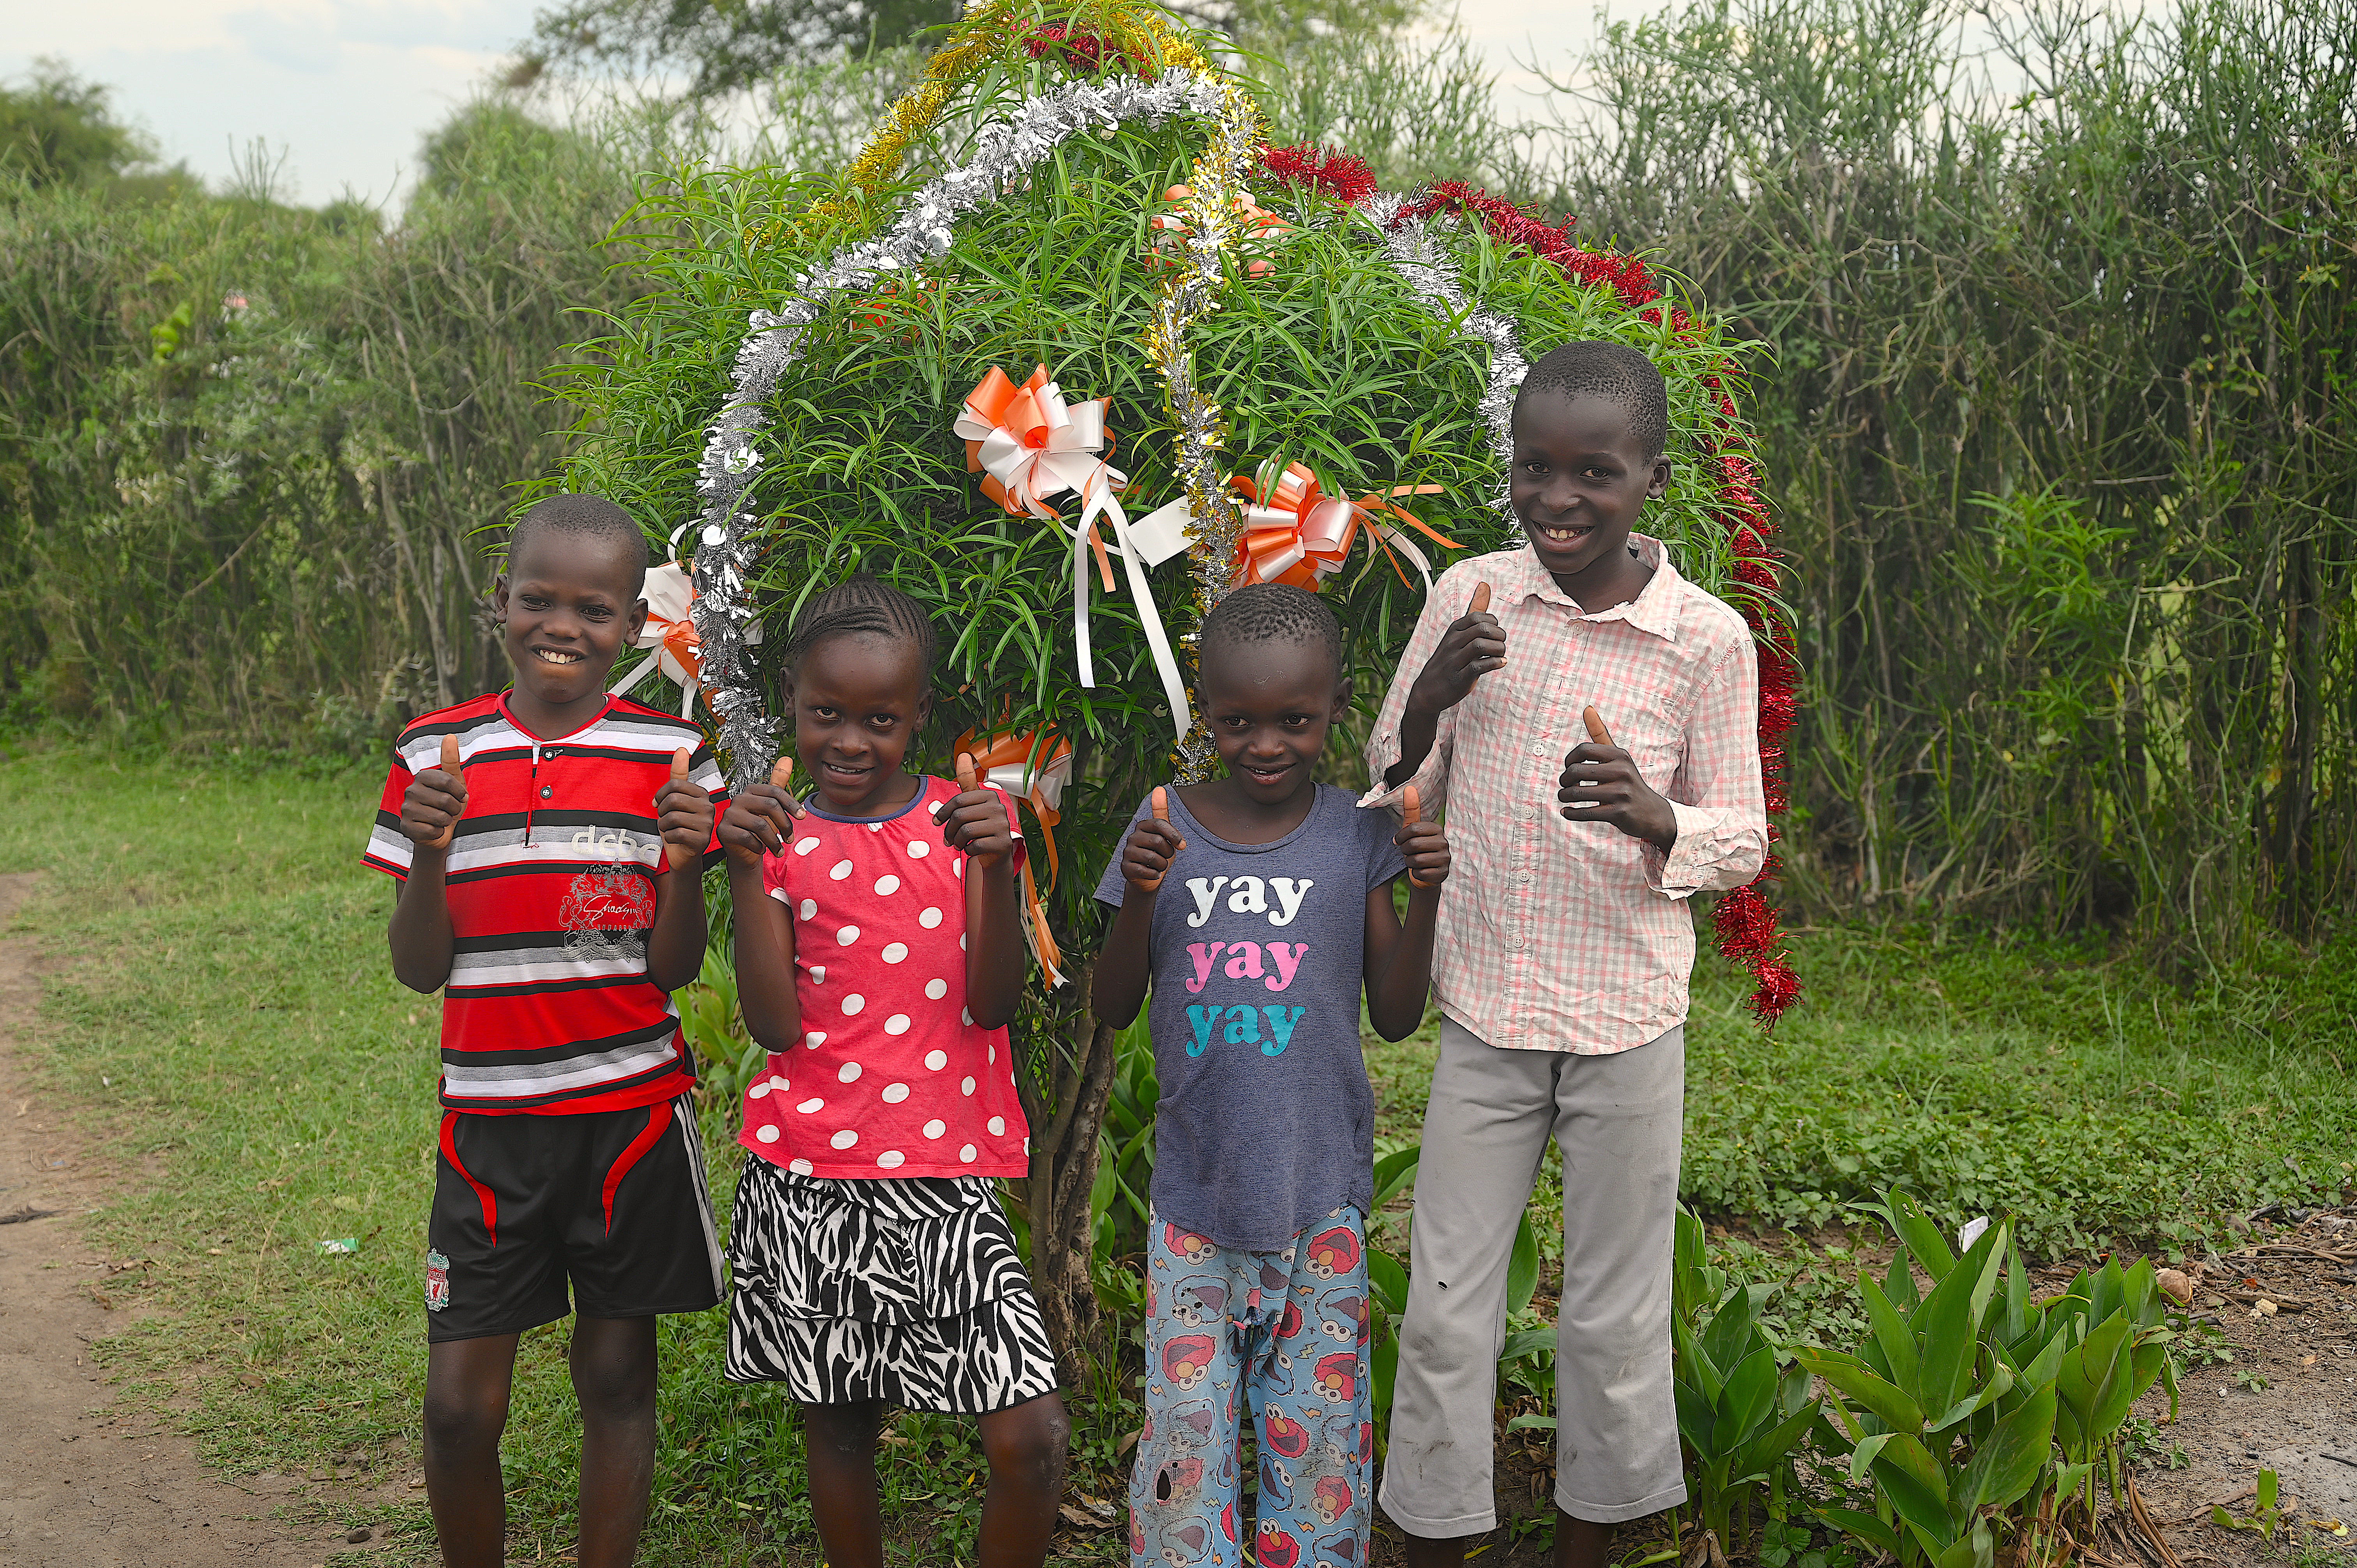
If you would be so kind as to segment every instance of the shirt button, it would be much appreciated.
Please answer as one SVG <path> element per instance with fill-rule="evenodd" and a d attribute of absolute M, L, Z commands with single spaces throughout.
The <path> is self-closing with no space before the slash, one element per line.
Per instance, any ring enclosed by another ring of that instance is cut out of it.
<path fill-rule="evenodd" d="M 550 799 L 553 794 L 553 787 L 544 785 L 540 791 L 541 799 Z"/>

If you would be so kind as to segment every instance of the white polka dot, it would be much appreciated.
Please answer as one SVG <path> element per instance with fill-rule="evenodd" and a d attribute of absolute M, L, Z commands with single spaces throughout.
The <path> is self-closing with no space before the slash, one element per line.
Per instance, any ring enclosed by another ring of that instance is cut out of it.
<path fill-rule="evenodd" d="M 927 1139 L 938 1139 L 946 1132 L 946 1124 L 942 1120 L 935 1119 L 928 1122 L 922 1129 L 923 1134 Z"/>
<path fill-rule="evenodd" d="M 908 842 L 907 854 L 913 859 L 922 859 L 931 853 L 931 845 L 929 842 L 920 839 Z"/>
<path fill-rule="evenodd" d="M 817 836 L 807 836 L 796 842 L 793 847 L 796 855 L 806 855 L 817 847 L 821 841 Z"/>
<path fill-rule="evenodd" d="M 964 865 L 964 859 L 962 857 L 953 862 L 953 874 L 962 880 Z"/>
<path fill-rule="evenodd" d="M 805 1043 L 809 1048 L 815 1048 L 823 1045 L 828 1036 L 825 1031 L 806 1031 Z"/>
<path fill-rule="evenodd" d="M 813 917 L 817 908 L 816 901 L 812 898 L 804 898 L 798 907 L 798 914 L 801 918 L 806 920 Z"/>
<path fill-rule="evenodd" d="M 971 1163 L 975 1159 L 977 1152 L 975 1145 L 969 1144 L 963 1146 L 960 1152 L 961 1162 Z"/>
<path fill-rule="evenodd" d="M 847 925 L 837 929 L 836 938 L 839 945 L 849 947 L 856 942 L 860 935 L 860 929 L 856 925 Z"/>
<path fill-rule="evenodd" d="M 918 919 L 921 928 L 928 929 L 937 929 L 943 919 L 942 913 L 938 908 L 929 907 L 920 913 Z"/>
<path fill-rule="evenodd" d="M 813 1173 L 814 1167 L 809 1160 L 802 1158 L 796 1158 L 790 1163 L 789 1168 L 797 1175 L 809 1176 Z"/>
<path fill-rule="evenodd" d="M 881 956 L 886 963 L 899 963 L 907 958 L 909 950 L 905 944 L 894 942 L 883 949 Z"/>
<path fill-rule="evenodd" d="M 759 1082 L 750 1086 L 748 1091 L 748 1097 L 756 1100 L 766 1098 L 771 1090 L 771 1085 L 767 1082 Z"/>
<path fill-rule="evenodd" d="M 948 1058 L 944 1051 L 937 1049 L 929 1052 L 924 1059 L 928 1069 L 937 1071 L 946 1066 Z"/>
<path fill-rule="evenodd" d="M 963 1079 L 961 1084 L 961 1093 L 966 1096 L 971 1096 L 974 1091 L 976 1084 L 973 1077 L 969 1076 Z"/>
<path fill-rule="evenodd" d="M 928 982 L 924 989 L 926 996 L 931 999 L 939 1000 L 945 996 L 948 986 L 946 980 L 937 977 Z"/>
<path fill-rule="evenodd" d="M 856 1015 L 863 1010 L 865 1004 L 865 997 L 856 993 L 846 996 L 842 1005 L 842 1009 L 845 1015 Z"/>
<path fill-rule="evenodd" d="M 779 1092 L 783 1092 L 790 1089 L 790 1081 L 780 1075 L 772 1074 L 768 1081 L 770 1088 Z"/>
<path fill-rule="evenodd" d="M 840 1081 L 847 1084 L 855 1081 L 862 1075 L 863 1068 L 858 1062 L 846 1062 L 839 1069 L 838 1077 Z"/>
<path fill-rule="evenodd" d="M 756 1133 L 756 1137 L 759 1142 L 765 1144 L 775 1144 L 780 1135 L 777 1126 L 765 1124 L 759 1127 Z"/>
<path fill-rule="evenodd" d="M 832 867 L 829 874 L 831 878 L 838 881 L 845 879 L 851 875 L 854 868 L 853 864 L 849 859 L 844 859 Z"/>
<path fill-rule="evenodd" d="M 880 1168 L 897 1168 L 905 1163 L 905 1155 L 899 1151 L 887 1151 L 877 1156 L 877 1164 Z"/>
<path fill-rule="evenodd" d="M 1006 1123 L 1003 1117 L 994 1116 L 987 1121 L 986 1129 L 993 1136 L 1003 1135 L 1006 1129 Z"/>
<path fill-rule="evenodd" d="M 904 1083 L 896 1082 L 887 1086 L 881 1092 L 880 1098 L 886 1102 L 897 1104 L 907 1100 L 910 1092 L 909 1086 Z"/>
<path fill-rule="evenodd" d="M 996 1057 L 995 1043 L 986 1047 L 986 1065 L 995 1064 Z"/>
<path fill-rule="evenodd" d="M 846 1128 L 836 1132 L 830 1140 L 832 1146 L 838 1150 L 846 1149 L 856 1144 L 859 1135 L 856 1130 Z"/>
<path fill-rule="evenodd" d="M 896 1036 L 906 1033 L 910 1026 L 911 1021 L 909 1015 L 904 1014 L 896 1014 L 886 1019 L 885 1029 L 887 1034 Z"/>
<path fill-rule="evenodd" d="M 881 822 L 872 822 L 867 824 L 867 830 L 872 832 L 880 832 L 882 825 Z"/>
<path fill-rule="evenodd" d="M 898 891 L 900 886 L 900 879 L 896 875 L 888 874 L 877 879 L 874 886 L 875 893 L 878 896 L 888 896 Z"/>
<path fill-rule="evenodd" d="M 827 972 L 825 964 L 811 965 L 809 972 L 814 984 L 824 984 Z"/>
<path fill-rule="evenodd" d="M 965 933 L 961 933 L 958 940 L 958 945 L 961 950 L 965 950 L 967 947 L 967 939 Z"/>
<path fill-rule="evenodd" d="M 813 1097 L 800 1103 L 796 1108 L 799 1112 L 806 1114 L 814 1113 L 823 1108 L 824 1102 L 823 1099 Z"/>
<path fill-rule="evenodd" d="M 969 1008 L 961 1007 L 961 1020 L 963 1024 L 971 1026 L 974 1021 Z"/>

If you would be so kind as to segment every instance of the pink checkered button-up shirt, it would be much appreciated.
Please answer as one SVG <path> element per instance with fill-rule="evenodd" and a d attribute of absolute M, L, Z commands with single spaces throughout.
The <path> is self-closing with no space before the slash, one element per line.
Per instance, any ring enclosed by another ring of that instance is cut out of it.
<path fill-rule="evenodd" d="M 1495 1047 L 1610 1054 L 1645 1044 L 1685 1021 L 1695 939 L 1688 896 L 1746 886 L 1760 870 L 1768 842 L 1757 740 L 1757 667 L 1752 638 L 1738 611 L 1682 578 L 1655 539 L 1631 537 L 1654 576 L 1633 602 L 1588 616 L 1553 582 L 1527 546 L 1460 562 L 1438 579 L 1402 659 L 1367 752 L 1375 784 L 1361 806 L 1394 806 L 1412 781 L 1426 812 L 1445 807 L 1454 864 L 1441 897 L 1433 962 L 1433 991 L 1442 1012 Z M 1592 702 L 1651 786 L 1673 803 L 1678 834 L 1668 854 L 1608 824 L 1566 822 L 1556 800 L 1565 753 L 1586 738 L 1581 710 Z M 1483 580 L 1506 636 L 1505 667 L 1480 678 L 1466 700 L 1439 718 L 1434 746 L 1411 781 L 1387 790 L 1381 779 L 1401 755 L 1399 728 L 1415 679 Z"/>

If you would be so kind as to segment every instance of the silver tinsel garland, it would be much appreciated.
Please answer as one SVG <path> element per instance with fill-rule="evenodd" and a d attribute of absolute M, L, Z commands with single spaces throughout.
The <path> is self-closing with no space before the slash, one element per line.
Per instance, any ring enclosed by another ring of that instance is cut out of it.
<path fill-rule="evenodd" d="M 1397 274 L 1444 320 L 1464 317 L 1463 333 L 1489 348 L 1489 384 L 1478 406 L 1491 432 L 1500 476 L 1490 496 L 1491 503 L 1508 523 L 1513 521 L 1507 490 L 1512 465 L 1512 415 L 1516 392 L 1529 371 L 1512 318 L 1500 312 L 1476 308 L 1468 315 L 1459 263 L 1431 231 L 1429 219 L 1402 217 L 1406 201 L 1394 194 L 1379 192 L 1366 199 L 1361 209 L 1373 221 L 1382 239 L 1387 259 Z"/>
<path fill-rule="evenodd" d="M 952 221 L 999 199 L 1070 136 L 1141 118 L 1155 125 L 1177 114 L 1216 120 L 1230 134 L 1241 95 L 1208 75 L 1175 70 L 1152 81 L 1125 77 L 1070 84 L 1024 102 L 1012 114 L 980 129 L 971 160 L 919 188 L 883 232 L 838 250 L 796 280 L 791 299 L 780 311 L 752 311 L 749 334 L 736 357 L 732 397 L 710 428 L 699 470 L 700 525 L 692 564 L 697 592 L 690 611 L 701 641 L 701 677 L 720 726 L 718 746 L 728 755 L 731 787 L 740 789 L 763 779 L 779 746 L 782 723 L 764 711 L 745 646 L 757 613 L 750 587 L 758 550 L 751 534 L 759 521 L 738 504 L 762 462 L 753 438 L 770 421 L 765 408 L 785 370 L 800 356 L 803 336 L 831 295 L 918 268 L 951 249 Z M 1190 288 L 1202 266 L 1199 255 L 1224 242 L 1232 220 L 1222 200 L 1218 216 L 1198 214 L 1189 249 Z M 1199 490 L 1195 474 L 1185 473 L 1189 499 L 1218 493 L 1223 475 Z M 1194 396 L 1189 381 L 1189 404 L 1206 421 L 1216 419 L 1216 409 Z M 1182 421 L 1182 456 L 1198 426 Z M 1210 542 L 1199 539 L 1195 552 L 1200 564 Z M 1179 327 L 1200 310 L 1173 317 Z"/>

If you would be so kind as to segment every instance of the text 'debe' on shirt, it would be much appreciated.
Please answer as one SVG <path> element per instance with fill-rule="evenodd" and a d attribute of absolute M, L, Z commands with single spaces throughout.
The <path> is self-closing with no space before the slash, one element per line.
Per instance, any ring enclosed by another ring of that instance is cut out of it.
<path fill-rule="evenodd" d="M 443 736 L 458 736 L 468 801 L 447 852 L 446 886 L 456 942 L 443 1010 L 441 1104 L 469 1112 L 577 1113 L 627 1109 L 673 1097 L 693 1086 L 694 1070 L 670 996 L 647 977 L 647 947 L 665 854 L 653 805 L 679 748 L 691 751 L 691 779 L 725 809 L 725 781 L 694 724 L 623 698 L 611 698 L 597 717 L 568 736 L 541 740 L 514 720 L 503 694 L 491 694 L 416 719 L 401 733 L 364 862 L 405 881 L 414 847 L 398 827 L 403 797 L 418 772 L 438 766 Z"/>

